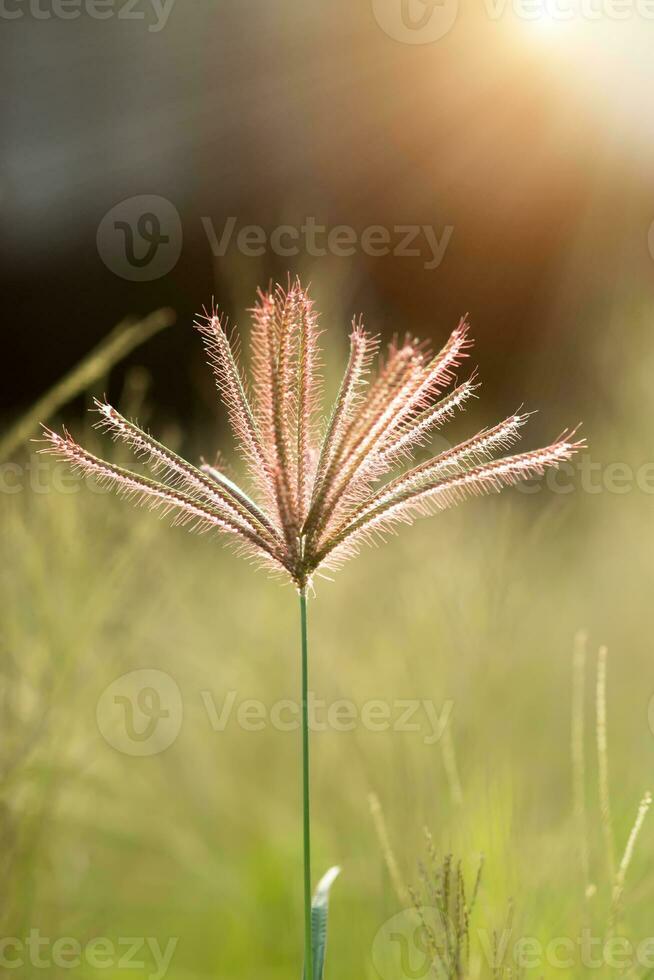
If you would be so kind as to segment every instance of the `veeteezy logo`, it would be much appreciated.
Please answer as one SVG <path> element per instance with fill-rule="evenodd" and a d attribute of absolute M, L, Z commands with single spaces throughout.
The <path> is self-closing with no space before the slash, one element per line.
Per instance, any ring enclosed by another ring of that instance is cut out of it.
<path fill-rule="evenodd" d="M 397 699 L 390 701 L 371 699 L 360 705 L 350 699 L 338 699 L 331 702 L 317 698 L 313 692 L 309 692 L 307 702 L 308 724 L 310 732 L 318 733 L 330 731 L 345 733 L 361 728 L 374 733 L 393 732 L 421 733 L 424 745 L 434 745 L 440 740 L 451 716 L 455 703 L 451 700 L 444 701 L 440 709 L 429 699 Z M 201 691 L 201 696 L 212 730 L 223 733 L 231 723 L 246 731 L 258 732 L 271 728 L 281 732 L 296 732 L 301 728 L 301 703 L 290 699 L 282 699 L 269 706 L 257 699 L 239 699 L 238 691 L 232 690 L 219 700 L 215 699 L 211 691 Z"/>
<path fill-rule="evenodd" d="M 4 971 L 21 970 L 20 976 L 26 976 L 22 969 L 28 965 L 34 969 L 49 972 L 51 976 L 58 975 L 60 970 L 82 969 L 88 977 L 87 968 L 94 972 L 112 970 L 111 976 L 118 975 L 113 971 L 139 970 L 139 976 L 151 980 L 165 980 L 178 944 L 178 937 L 169 938 L 164 945 L 157 937 L 121 937 L 117 939 L 101 936 L 96 936 L 83 942 L 72 936 L 49 937 L 43 936 L 38 928 L 32 928 L 26 937 L 8 936 L 0 937 L 0 968 Z"/>
<path fill-rule="evenodd" d="M 438 907 L 418 907 L 403 910 L 384 923 L 375 936 L 372 947 L 372 961 L 378 976 L 383 980 L 444 980 L 453 976 L 455 942 L 454 937 L 455 932 L 451 922 Z M 438 949 L 436 956 L 433 949 Z"/>
<path fill-rule="evenodd" d="M 133 670 L 115 679 L 101 692 L 96 705 L 96 719 L 99 731 L 109 746 L 126 755 L 144 757 L 156 755 L 170 747 L 180 734 L 184 714 L 181 690 L 173 677 L 161 670 L 148 668 Z M 392 700 L 370 699 L 361 704 L 345 698 L 329 701 L 315 697 L 315 692 L 309 692 L 307 706 L 309 729 L 315 733 L 333 732 L 344 733 L 359 729 L 373 733 L 400 732 L 416 734 L 427 747 L 438 743 L 451 719 L 455 702 L 445 699 L 439 707 L 430 699 L 398 698 Z M 232 726 L 253 734 L 270 729 L 283 733 L 297 732 L 301 727 L 302 708 L 300 702 L 290 699 L 282 699 L 269 704 L 257 699 L 242 697 L 236 689 L 217 696 L 207 689 L 195 693 L 191 700 L 202 706 L 208 729 L 214 733 L 223 733 Z"/>
<path fill-rule="evenodd" d="M 92 20 L 102 21 L 112 19 L 123 21 L 146 23 L 148 32 L 157 33 L 165 28 L 176 0 L 0 0 L 0 19 L 9 20 L 17 20 L 27 17 L 38 21 L 57 20 L 77 20 L 80 16 L 85 16 Z"/>
<path fill-rule="evenodd" d="M 139 195 L 124 200 L 113 207 L 104 215 L 98 227 L 96 241 L 98 252 L 105 265 L 118 277 L 132 281 L 149 281 L 160 278 L 172 270 L 180 257 L 183 237 L 180 216 L 173 204 L 165 198 L 157 195 Z"/>
<path fill-rule="evenodd" d="M 210 217 L 202 217 L 201 221 L 214 256 L 223 257 L 232 246 L 242 255 L 252 257 L 262 256 L 268 251 L 283 257 L 293 257 L 304 254 L 314 257 L 334 256 L 349 257 L 358 253 L 374 257 L 390 255 L 401 258 L 422 258 L 424 270 L 434 270 L 440 266 L 452 237 L 453 225 L 445 225 L 439 230 L 432 225 L 418 224 L 370 225 L 359 231 L 352 226 L 343 224 L 330 226 L 318 222 L 315 216 L 306 216 L 300 224 L 280 224 L 268 232 L 262 226 L 250 224 L 237 228 L 238 220 L 236 216 L 229 216 L 221 227 L 216 227 Z"/>
<path fill-rule="evenodd" d="M 183 717 L 183 707 L 181 695 L 178 685 L 170 675 L 157 669 L 138 669 L 122 675 L 105 688 L 97 702 L 96 719 L 99 731 L 108 744 L 123 754 L 142 757 L 156 755 L 168 748 L 176 739 L 181 729 Z"/>
<path fill-rule="evenodd" d="M 483 0 L 483 6 L 488 19 L 498 22 L 508 16 L 520 21 L 552 23 L 589 22 L 607 21 L 622 22 L 637 18 L 651 21 L 654 17 L 654 0 Z"/>
<path fill-rule="evenodd" d="M 454 228 L 450 223 L 438 227 L 428 224 L 371 224 L 360 230 L 345 224 L 330 225 L 319 222 L 315 216 L 307 216 L 297 224 L 280 224 L 269 229 L 257 224 L 239 224 L 239 219 L 233 215 L 216 222 L 208 215 L 199 219 L 213 257 L 222 258 L 230 251 L 236 251 L 245 257 L 260 257 L 266 254 L 273 254 L 284 258 L 305 255 L 312 257 L 349 257 L 359 254 L 375 257 L 392 256 L 421 260 L 424 270 L 433 271 L 441 265 L 452 238 Z M 97 250 L 104 264 L 118 277 L 132 281 L 150 281 L 163 277 L 174 268 L 182 253 L 183 234 L 180 216 L 174 205 L 164 197 L 152 194 L 130 197 L 113 206 L 100 220 L 96 237 Z"/>
<path fill-rule="evenodd" d="M 654 20 L 654 0 L 482 0 L 479 11 L 491 21 L 497 23 L 507 18 L 527 22 L 557 23 L 610 21 L 615 22 L 629 21 L 637 18 L 649 21 Z M 378 24 L 389 37 L 406 44 L 428 44 L 443 38 L 454 26 L 458 13 L 458 0 L 372 0 L 373 13 Z"/>
<path fill-rule="evenodd" d="M 372 6 L 375 19 L 383 31 L 394 40 L 409 44 L 423 44 L 432 43 L 444 37 L 452 29 L 458 14 L 458 0 L 372 0 Z"/>

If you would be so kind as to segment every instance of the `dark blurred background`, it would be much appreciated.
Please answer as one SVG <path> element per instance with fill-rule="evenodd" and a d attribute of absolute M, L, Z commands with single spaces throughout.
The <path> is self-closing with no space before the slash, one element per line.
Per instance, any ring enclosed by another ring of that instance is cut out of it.
<path fill-rule="evenodd" d="M 539 18 L 525 16 L 517 1 L 428 5 L 410 0 L 402 26 L 401 0 L 347 3 L 180 0 L 100 0 L 4 0 L 0 37 L 5 119 L 0 186 L 4 253 L 1 298 L 9 370 L 0 393 L 0 409 L 6 421 L 53 383 L 122 317 L 170 304 L 178 313 L 178 324 L 136 352 L 116 371 L 115 384 L 133 361 L 152 371 L 155 402 L 190 415 L 205 409 L 200 349 L 189 328 L 194 314 L 212 301 L 234 316 L 257 284 L 295 272 L 337 286 L 338 302 L 325 310 L 326 325 L 337 330 L 339 318 L 363 311 L 370 326 L 387 334 L 408 329 L 442 338 L 461 313 L 470 312 L 489 400 L 508 387 L 506 378 L 537 364 L 529 395 L 537 404 L 547 397 L 582 416 L 587 337 L 606 332 L 615 295 L 652 286 L 648 232 L 654 209 L 651 192 L 654 124 L 648 104 L 652 78 L 652 24 L 635 5 L 620 20 L 578 9 L 570 21 L 546 4 Z M 253 223 L 268 236 L 281 225 L 301 227 L 308 218 L 329 229 L 346 224 L 359 238 L 350 255 L 309 255 L 301 234 L 294 255 L 283 254 L 268 239 L 256 258 L 238 246 L 238 231 Z M 113 228 L 111 210 L 132 197 L 118 216 L 134 230 L 134 255 L 148 256 L 137 223 L 143 212 L 156 220 L 142 228 L 172 238 L 172 268 L 135 270 L 142 282 L 124 277 L 128 229 Z M 370 225 L 386 229 L 393 250 L 403 225 L 418 225 L 413 255 L 367 255 L 360 237 Z M 434 258 L 421 227 L 430 226 L 442 251 Z M 231 220 L 231 240 L 213 246 Z M 101 238 L 114 256 L 102 256 Z"/>

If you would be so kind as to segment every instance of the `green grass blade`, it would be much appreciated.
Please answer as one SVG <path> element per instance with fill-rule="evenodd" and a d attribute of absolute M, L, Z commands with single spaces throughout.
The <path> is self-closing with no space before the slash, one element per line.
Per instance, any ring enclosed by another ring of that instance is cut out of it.
<path fill-rule="evenodd" d="M 312 903 L 312 934 L 313 974 L 314 980 L 323 980 L 326 948 L 329 893 L 332 885 L 340 873 L 340 867 L 332 867 L 323 877 L 320 881 L 315 892 Z"/>
<path fill-rule="evenodd" d="M 176 318 L 173 309 L 162 308 L 137 321 L 127 319 L 119 324 L 77 365 L 31 406 L 24 416 L 19 417 L 0 439 L 0 461 L 7 459 L 38 429 L 40 423 L 47 422 L 62 406 L 85 390 L 106 374 L 132 351 L 162 330 L 174 324 Z"/>

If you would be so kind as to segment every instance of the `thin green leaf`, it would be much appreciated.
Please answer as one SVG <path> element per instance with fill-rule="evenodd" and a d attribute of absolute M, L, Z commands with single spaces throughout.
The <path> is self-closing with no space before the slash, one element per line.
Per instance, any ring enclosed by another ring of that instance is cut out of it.
<path fill-rule="evenodd" d="M 327 937 L 327 929 L 329 898 L 329 893 L 332 885 L 340 873 L 340 867 L 332 867 L 321 879 L 316 889 L 312 903 L 312 942 L 313 964 L 313 980 L 323 980 Z"/>

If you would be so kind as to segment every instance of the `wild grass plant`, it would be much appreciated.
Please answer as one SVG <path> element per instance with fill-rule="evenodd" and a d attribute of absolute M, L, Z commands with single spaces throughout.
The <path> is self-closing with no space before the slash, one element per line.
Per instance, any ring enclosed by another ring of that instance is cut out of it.
<path fill-rule="evenodd" d="M 192 466 L 105 402 L 96 402 L 101 426 L 129 448 L 153 470 L 154 480 L 96 457 L 66 434 L 45 430 L 48 451 L 127 497 L 174 515 L 175 522 L 203 531 L 219 531 L 236 544 L 240 553 L 281 574 L 296 587 L 300 600 L 305 977 L 323 979 L 328 890 L 339 870 L 335 868 L 322 879 L 312 906 L 310 816 L 308 626 L 306 601 L 315 579 L 357 553 L 362 543 L 374 543 L 403 523 L 434 514 L 474 495 L 484 495 L 532 478 L 569 459 L 585 444 L 567 432 L 545 449 L 494 458 L 514 445 L 528 416 L 517 414 L 422 463 L 408 467 L 416 451 L 477 392 L 474 374 L 459 385 L 455 373 L 470 348 L 467 323 L 462 319 L 441 351 L 434 354 L 412 337 L 393 342 L 370 383 L 367 378 L 380 345 L 356 320 L 351 329 L 349 358 L 336 401 L 325 425 L 320 420 L 319 330 L 312 302 L 298 280 L 285 291 L 280 287 L 260 295 L 255 306 L 250 346 L 250 381 L 240 368 L 237 341 L 229 338 L 225 324 L 213 311 L 198 324 L 237 445 L 250 473 L 255 497 L 241 488 L 217 465 Z"/>
<path fill-rule="evenodd" d="M 450 980 L 469 980 L 480 977 L 510 980 L 525 976 L 529 965 L 542 978 L 546 967 L 581 975 L 650 977 L 654 944 L 648 936 L 630 963 L 623 950 L 634 947 L 620 928 L 625 882 L 643 826 L 653 800 L 648 790 L 640 801 L 617 867 L 615 861 L 615 836 L 610 806 L 606 687 L 607 681 L 607 648 L 600 646 L 597 658 L 594 731 L 597 749 L 598 812 L 594 821 L 587 812 L 584 691 L 586 684 L 587 633 L 579 630 L 573 645 L 571 730 L 573 809 L 578 834 L 575 854 L 584 888 L 579 903 L 580 921 L 576 940 L 567 934 L 552 940 L 549 954 L 528 930 L 528 922 L 516 920 L 513 899 L 509 900 L 505 921 L 499 926 L 480 923 L 477 908 L 484 864 L 483 853 L 479 858 L 471 889 L 466 883 L 462 861 L 451 854 L 438 855 L 430 828 L 424 827 L 427 857 L 419 861 L 420 885 L 408 885 L 401 875 L 378 795 L 370 794 L 370 809 L 388 875 L 400 907 L 405 909 L 392 921 L 394 928 L 385 939 L 381 975 L 432 976 Z M 589 829 L 595 825 L 601 834 L 602 846 L 596 862 L 590 862 Z M 564 946 L 568 956 L 559 955 Z"/>
<path fill-rule="evenodd" d="M 187 538 L 105 496 L 80 492 L 15 493 L 3 500 L 2 751 L 3 936 L 23 936 L 36 925 L 49 936 L 144 935 L 179 939 L 168 977 L 248 976 L 283 977 L 296 970 L 298 903 L 296 755 L 298 732 L 212 728 L 202 696 L 208 692 L 220 707 L 228 690 L 268 703 L 293 696 L 300 680 L 296 656 L 284 643 L 294 624 L 277 585 L 263 581 L 253 590 L 247 572 L 205 538 Z M 472 502 L 427 533 L 418 525 L 380 551 L 361 554 L 356 575 L 346 570 L 311 606 L 317 646 L 312 685 L 329 701 L 420 696 L 455 704 L 444 737 L 427 746 L 420 731 L 321 730 L 313 733 L 314 850 L 320 866 L 336 859 L 348 870 L 332 910 L 331 963 L 342 975 L 378 977 L 371 955 L 379 929 L 400 910 L 365 803 L 368 790 L 379 793 L 401 880 L 415 884 L 422 824 L 432 828 L 438 853 L 462 855 L 467 884 L 473 882 L 480 851 L 486 858 L 476 909 L 477 922 L 502 936 L 511 899 L 514 905 L 513 938 L 575 936 L 592 915 L 595 933 L 606 935 L 613 884 L 607 880 L 597 777 L 594 678 L 584 684 L 584 811 L 593 894 L 586 899 L 579 859 L 579 836 L 570 794 L 568 640 L 580 622 L 592 622 L 595 640 L 608 638 L 611 651 L 606 697 L 612 821 L 618 867 L 626 848 L 651 757 L 644 610 L 638 623 L 635 584 L 619 558 L 628 546 L 640 575 L 649 565 L 641 525 L 644 497 L 622 497 L 619 522 L 614 497 L 560 498 L 546 492 L 533 499 L 514 493 L 500 502 Z M 139 760 L 114 750 L 98 732 L 95 709 L 102 692 L 117 676 L 147 665 L 172 675 L 184 696 L 184 721 L 176 741 L 161 755 Z M 637 940 L 649 936 L 651 838 L 644 822 L 624 882 L 617 932 Z M 558 969 L 546 961 L 529 976 L 614 976 L 610 967 Z M 123 976 L 125 971 L 100 971 L 84 965 L 77 976 Z M 78 441 L 98 453 L 100 444 L 92 431 L 82 431 Z M 611 621 L 603 598 L 609 590 L 615 606 Z M 109 459 L 125 465 L 119 444 Z M 51 976 L 70 976 L 71 970 L 51 967 Z M 411 563 L 420 575 L 397 575 Z M 131 975 L 153 975 L 152 963 Z M 13 975 L 34 976 L 29 966 Z"/>

